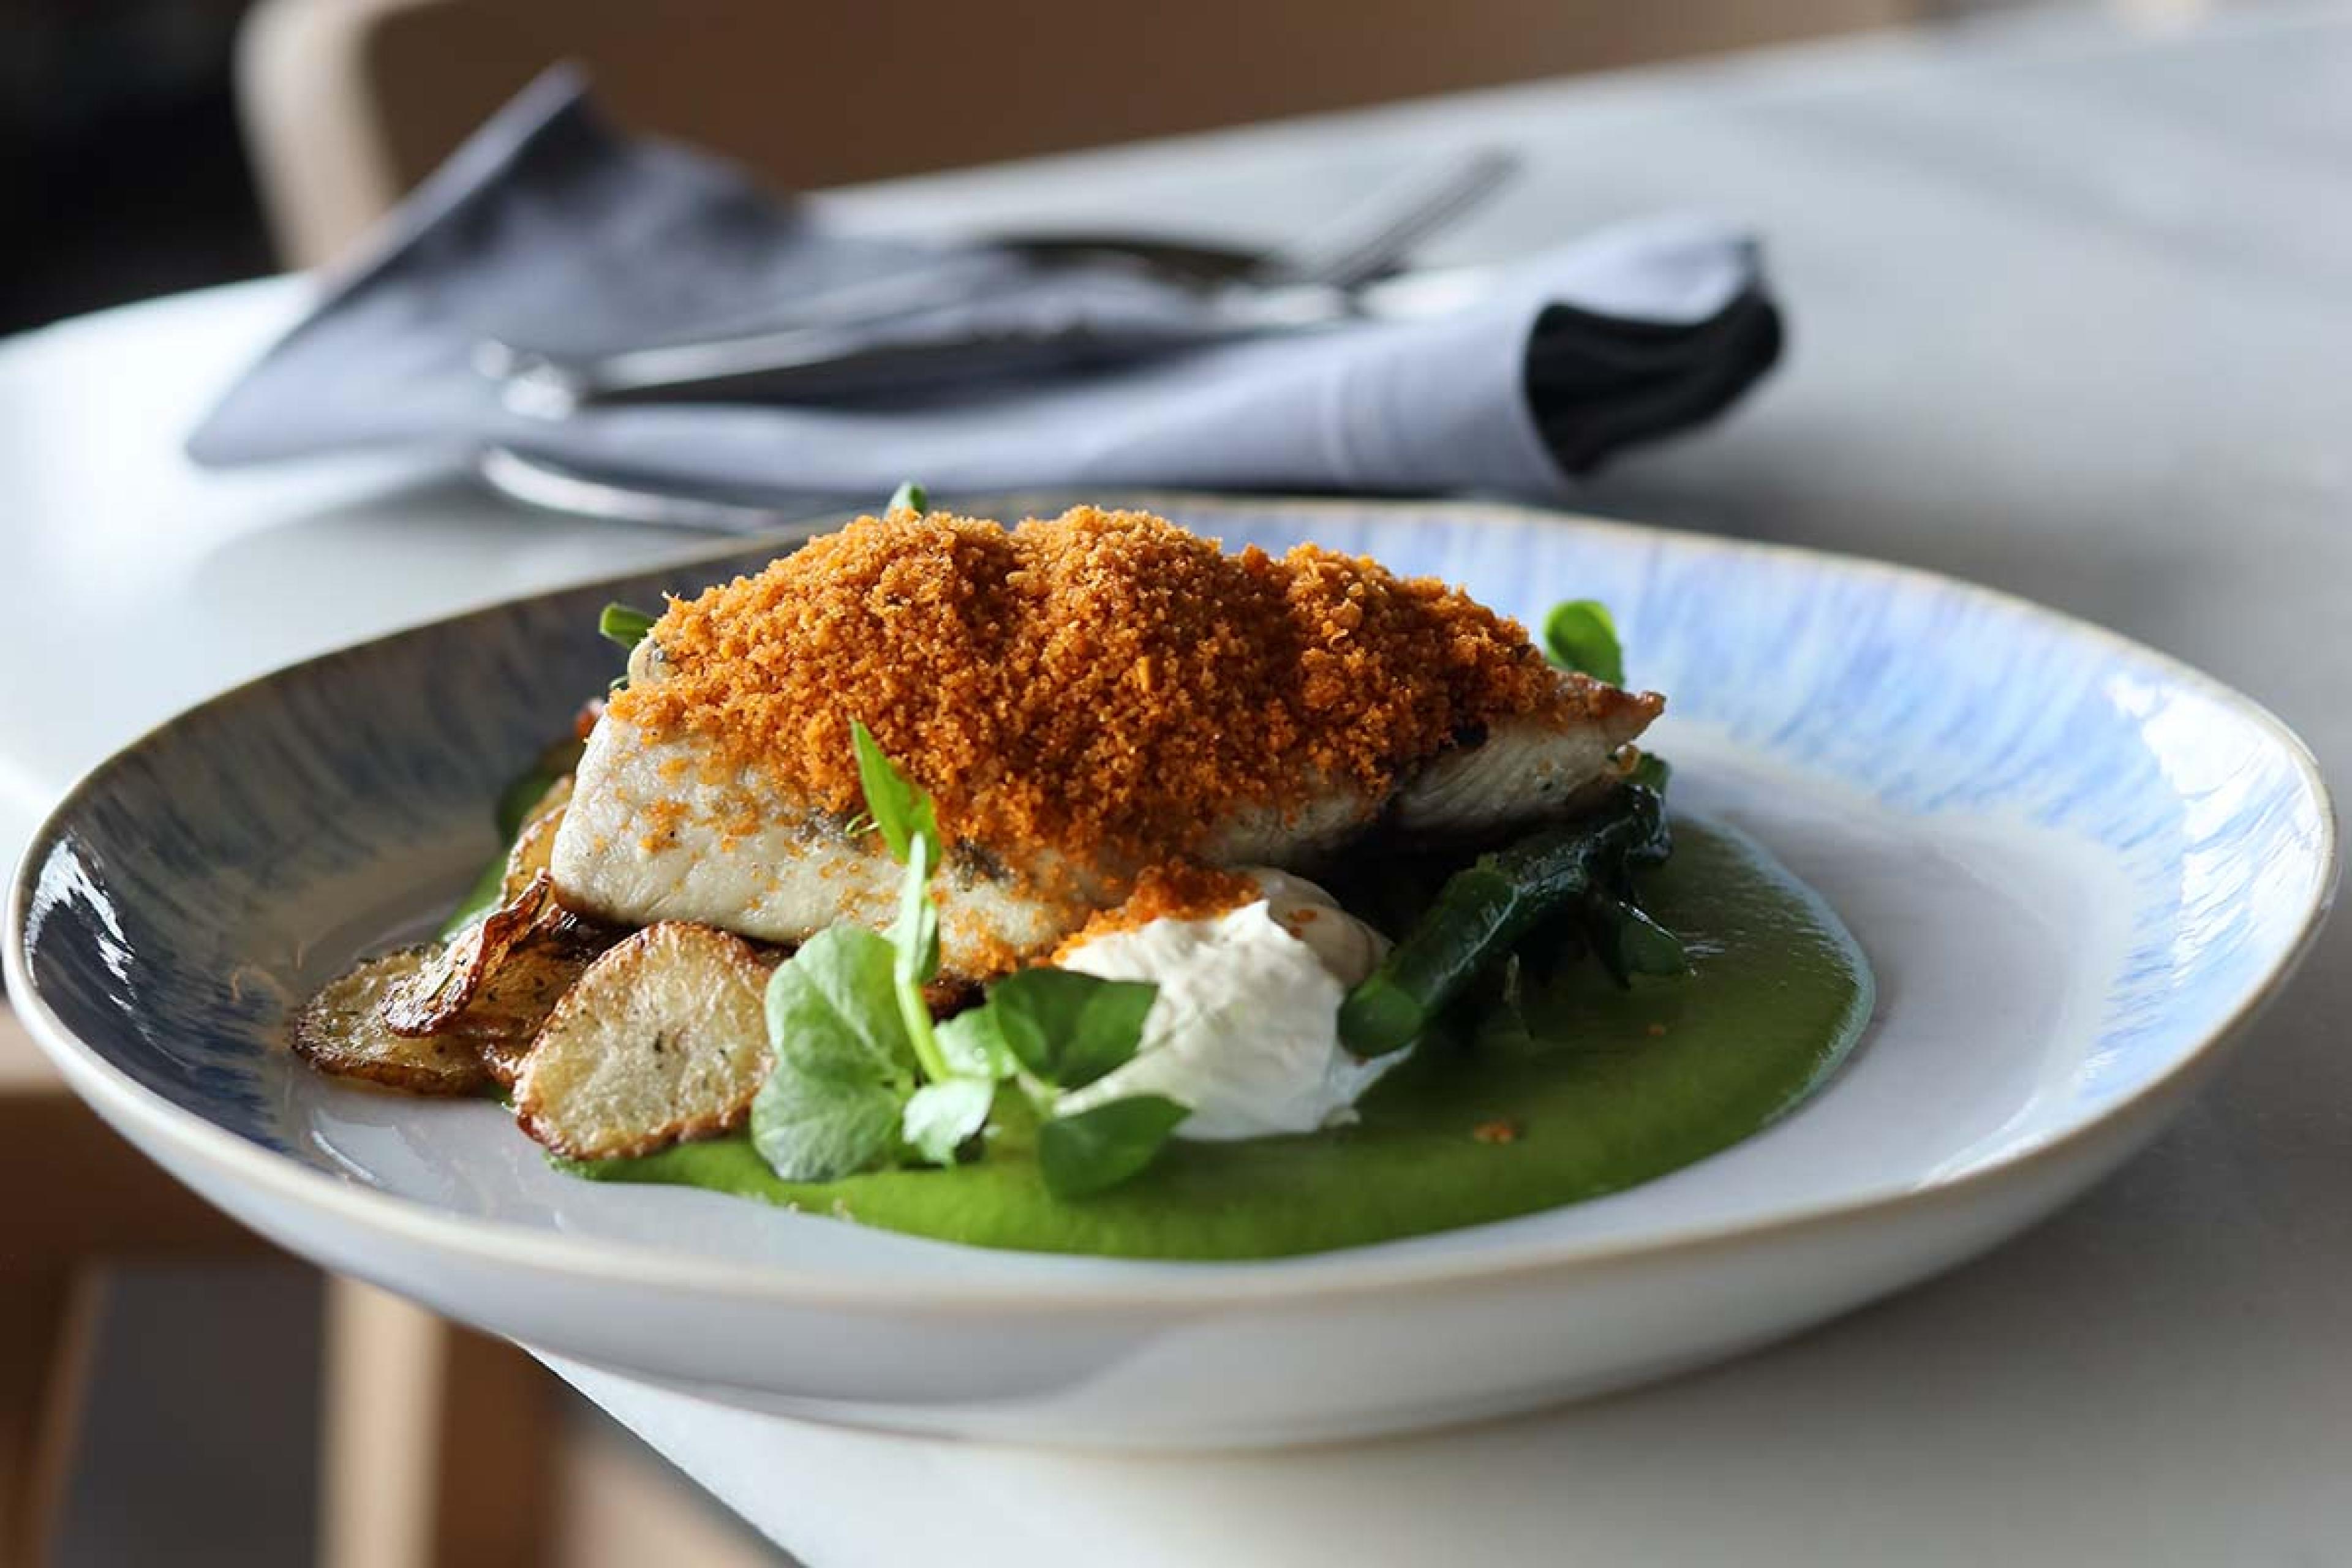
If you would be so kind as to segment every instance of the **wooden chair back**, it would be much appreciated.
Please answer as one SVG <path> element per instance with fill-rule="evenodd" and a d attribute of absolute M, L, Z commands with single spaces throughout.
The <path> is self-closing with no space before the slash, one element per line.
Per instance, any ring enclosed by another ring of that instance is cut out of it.
<path fill-rule="evenodd" d="M 786 189 L 845 184 L 1901 21 L 1917 0 L 1680 0 L 1668 6 L 1601 0 L 1264 0 L 1202 5 L 1101 4 L 1101 0 L 866 0 L 852 5 L 746 0 L 263 0 L 248 20 L 241 51 L 239 91 L 268 208 L 285 259 L 298 266 L 331 260 L 513 91 L 557 59 L 583 61 L 617 119 L 728 153 Z"/>

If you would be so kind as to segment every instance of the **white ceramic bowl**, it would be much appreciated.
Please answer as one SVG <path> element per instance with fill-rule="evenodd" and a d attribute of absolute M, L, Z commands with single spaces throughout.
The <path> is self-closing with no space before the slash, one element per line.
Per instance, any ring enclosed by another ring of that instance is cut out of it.
<path fill-rule="evenodd" d="M 1159 508 L 1234 545 L 1316 540 L 1453 579 L 1523 616 L 1562 596 L 1600 596 L 1617 611 L 1635 680 L 1673 694 L 1656 745 L 1675 760 L 1677 800 L 1746 826 L 1825 895 L 1868 949 L 1880 1010 L 1858 1055 L 1813 1101 L 1754 1139 L 1656 1182 L 1588 1204 L 1400 1243 L 1268 1263 L 1171 1264 L 1002 1253 L 917 1240 L 696 1191 L 581 1184 L 552 1173 L 496 1107 L 383 1097 L 310 1075 L 278 1043 L 285 1008 L 362 949 L 440 906 L 490 847 L 484 803 L 612 667 L 592 627 L 602 602 L 692 587 L 761 559 L 742 553 L 475 614 L 302 664 L 196 709 L 131 747 L 81 784 L 37 838 L 14 889 L 5 960 L 12 995 L 74 1087 L 130 1139 L 226 1210 L 298 1251 L 537 1347 L 756 1408 L 974 1436 L 1154 1447 L 1277 1443 L 1381 1433 L 1512 1410 L 1647 1378 L 1790 1332 L 1956 1262 L 2028 1224 L 2123 1160 L 2177 1108 L 2309 942 L 2334 884 L 2333 820 L 2305 749 L 2258 706 L 2156 653 L 2013 599 L 1885 565 L 1492 507 L 1160 497 Z"/>

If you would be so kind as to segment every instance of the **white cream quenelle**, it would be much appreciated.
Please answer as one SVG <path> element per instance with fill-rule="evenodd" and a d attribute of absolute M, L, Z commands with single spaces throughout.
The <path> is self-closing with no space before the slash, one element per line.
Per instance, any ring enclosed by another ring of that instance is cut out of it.
<path fill-rule="evenodd" d="M 1227 1141 L 1317 1131 L 1352 1121 L 1355 1101 L 1408 1052 L 1362 1061 L 1347 1050 L 1338 1036 L 1338 1012 L 1345 990 L 1368 975 L 1391 945 L 1383 935 L 1343 911 L 1321 887 L 1277 869 L 1252 868 L 1263 898 L 1217 915 L 1196 919 L 1163 919 L 1097 936 L 1063 955 L 1060 966 L 1106 979 L 1151 981 L 1159 987 L 1135 1058 L 1115 1071 L 1061 1100 L 1063 1114 L 1139 1094 L 1162 1095 L 1192 1110 L 1174 1135 L 1199 1141 Z"/>

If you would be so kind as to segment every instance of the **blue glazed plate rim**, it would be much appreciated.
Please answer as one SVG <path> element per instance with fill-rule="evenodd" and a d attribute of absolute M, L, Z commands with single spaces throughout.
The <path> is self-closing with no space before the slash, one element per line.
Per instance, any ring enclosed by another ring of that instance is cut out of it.
<path fill-rule="evenodd" d="M 2314 808 L 2318 829 L 2300 885 L 2308 890 L 2295 933 L 2233 999 L 2225 1014 L 2133 1091 L 2072 1123 L 1961 1172 L 1906 1188 L 1816 1203 L 1757 1221 L 1664 1229 L 1631 1240 L 1525 1240 L 1477 1253 L 1393 1258 L 1359 1250 L 1226 1265 L 1114 1260 L 1115 1268 L 1089 1280 L 992 1286 L 969 1280 L 946 1296 L 934 1284 L 837 1279 L 779 1266 L 744 1264 L 465 1215 L 330 1174 L 233 1132 L 136 1081 L 74 1035 L 48 1007 L 28 967 L 26 921 L 44 861 L 89 797 L 105 787 L 110 772 L 193 719 L 266 700 L 278 683 L 421 630 L 499 617 L 532 602 L 786 544 L 842 520 L 835 517 L 763 539 L 732 538 L 654 563 L 432 619 L 315 656 L 240 684 L 154 727 L 86 773 L 41 823 L 12 883 L 1 963 L 10 1000 L 70 1086 L 120 1130 L 137 1131 L 259 1194 L 369 1231 L 392 1233 L 415 1245 L 582 1280 L 657 1278 L 679 1290 L 812 1305 L 884 1303 L 941 1314 L 1021 1309 L 1077 1311 L 1108 1307 L 1240 1305 L 1497 1279 L 1568 1267 L 1592 1268 L 1765 1242 L 1925 1205 L 1972 1200 L 1994 1189 L 2025 1183 L 2101 1139 L 2127 1150 L 2199 1084 L 2307 955 L 2332 906 L 2341 865 L 2333 802 L 2315 759 L 2296 733 L 2262 704 L 2179 660 L 2099 626 L 2003 592 L 1916 567 L 1801 547 L 1658 528 L 1507 503 L 1120 491 L 1117 503 L 1202 515 L 1337 513 L 1356 517 L 1440 508 L 1465 527 L 1576 531 L 1743 558 L 1794 563 L 1905 591 L 1954 595 L 2119 655 L 2246 720 L 2279 749 Z M 1036 491 L 972 500 L 984 515 L 1026 515 L 1072 503 L 1067 492 Z"/>

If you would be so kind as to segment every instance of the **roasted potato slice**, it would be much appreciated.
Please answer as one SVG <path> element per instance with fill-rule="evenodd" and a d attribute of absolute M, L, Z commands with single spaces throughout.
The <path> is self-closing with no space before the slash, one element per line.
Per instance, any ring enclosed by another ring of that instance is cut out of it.
<path fill-rule="evenodd" d="M 509 951 L 554 907 L 551 878 L 542 870 L 516 896 L 456 936 L 412 980 L 386 988 L 382 1012 L 384 1024 L 394 1034 L 414 1037 L 430 1037 L 446 1027 L 464 1010 Z"/>
<path fill-rule="evenodd" d="M 527 890 L 536 876 L 549 871 L 554 842 L 573 790 L 573 774 L 562 774 L 530 810 L 517 834 L 508 861 L 501 890 L 502 900 L 512 901 Z"/>
<path fill-rule="evenodd" d="M 442 1031 L 449 1037 L 467 1042 L 477 1050 L 486 1069 L 501 1086 L 512 1089 L 540 1030 L 556 1005 L 597 957 L 622 938 L 624 931 L 585 921 L 552 906 L 538 925 L 509 947 L 465 1007 Z"/>
<path fill-rule="evenodd" d="M 647 1153 L 678 1141 L 724 1132 L 742 1121 L 772 1066 L 762 1001 L 767 971 L 748 942 L 708 926 L 664 921 L 638 931 L 597 960 L 556 1006 L 530 1053 L 515 1089 L 518 1121 L 531 1136 L 560 1153 L 586 1160 Z"/>
<path fill-rule="evenodd" d="M 481 1090 L 491 1079 L 474 1049 L 461 1039 L 405 1037 L 390 1030 L 381 1015 L 388 994 L 413 982 L 437 959 L 437 949 L 427 946 L 409 949 L 366 961 L 320 989 L 292 1020 L 291 1047 L 315 1068 L 335 1075 L 362 1079 L 417 1094 L 457 1097 Z"/>

